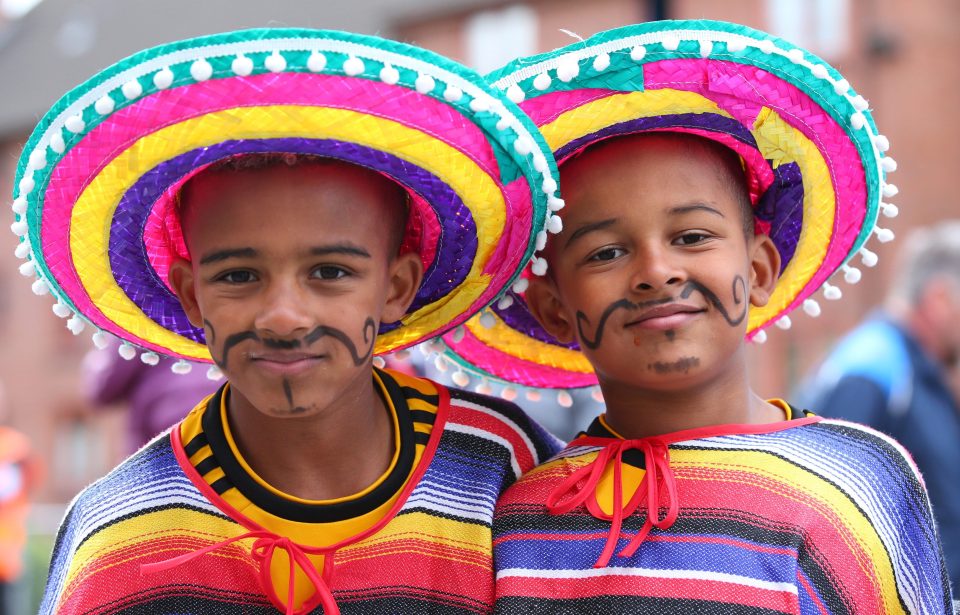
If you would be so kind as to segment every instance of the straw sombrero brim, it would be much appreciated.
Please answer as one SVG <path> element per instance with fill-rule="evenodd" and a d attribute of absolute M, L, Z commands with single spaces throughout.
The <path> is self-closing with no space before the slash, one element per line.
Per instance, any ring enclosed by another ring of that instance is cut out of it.
<path fill-rule="evenodd" d="M 856 283 L 861 272 L 848 262 L 859 251 L 867 267 L 876 263 L 876 256 L 865 245 L 872 236 L 886 242 L 893 234 L 876 226 L 879 211 L 894 216 L 897 210 L 880 199 L 896 195 L 896 187 L 886 182 L 886 174 L 897 166 L 885 153 L 890 144 L 876 129 L 866 102 L 835 69 L 814 55 L 783 40 L 740 25 L 713 21 L 660 21 L 611 30 L 547 54 L 519 59 L 488 76 L 489 80 L 523 108 L 539 127 L 559 163 L 594 143 L 620 135 L 657 131 L 688 133 L 711 139 L 736 151 L 743 160 L 758 229 L 770 235 L 782 257 L 780 280 L 766 308 L 751 308 L 746 338 L 763 341 L 768 325 L 790 326 L 789 312 L 802 305 L 807 314 L 819 315 L 820 305 L 812 296 L 820 290 L 828 301 L 840 297 L 840 288 L 829 281 L 839 270 L 847 282 Z M 491 335 L 479 340 L 459 335 L 444 338 L 455 360 L 502 379 L 525 384 L 536 379 L 520 359 L 518 339 L 508 348 Z M 554 386 L 577 374 L 578 359 L 557 360 L 557 353 L 547 353 L 551 358 L 542 367 L 566 372 L 553 380 Z M 482 326 L 479 316 L 466 324 L 469 331 Z M 544 332 L 528 338 L 531 344 L 542 343 Z"/>
<path fill-rule="evenodd" d="M 411 307 L 399 325 L 381 328 L 374 352 L 398 350 L 444 332 L 491 302 L 530 259 L 556 189 L 555 164 L 537 129 L 516 106 L 469 69 L 425 50 L 377 38 L 340 32 L 292 29 L 257 29 L 204 37 L 151 48 L 115 64 L 67 94 L 46 114 L 28 142 L 17 170 L 14 231 L 23 237 L 17 254 L 28 261 L 23 267 L 38 277 L 33 290 L 53 293 L 58 303 L 54 310 L 76 331 L 86 324 L 154 353 L 209 362 L 202 331 L 191 326 L 168 284 L 167 273 L 173 257 L 187 256 L 174 206 L 182 182 L 204 168 L 226 158 L 250 153 L 295 153 L 328 157 L 372 169 L 400 183 L 410 195 L 411 214 L 404 246 L 421 254 L 426 277 Z"/>

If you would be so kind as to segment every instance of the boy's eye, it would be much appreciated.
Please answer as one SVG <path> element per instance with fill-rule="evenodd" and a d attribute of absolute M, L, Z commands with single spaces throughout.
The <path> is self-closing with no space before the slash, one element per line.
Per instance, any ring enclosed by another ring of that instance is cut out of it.
<path fill-rule="evenodd" d="M 340 267 L 331 265 L 323 265 L 313 270 L 313 277 L 328 280 L 340 279 L 349 275 L 348 271 Z"/>
<path fill-rule="evenodd" d="M 256 277 L 253 272 L 244 270 L 235 270 L 226 272 L 217 277 L 215 281 L 221 281 L 233 284 L 244 284 L 256 281 Z"/>
<path fill-rule="evenodd" d="M 695 245 L 704 242 L 712 236 L 702 232 L 691 231 L 693 232 L 688 232 L 681 235 L 674 241 L 675 244 L 685 246 Z"/>
<path fill-rule="evenodd" d="M 597 251 L 588 258 L 589 261 L 602 262 L 613 260 L 625 254 L 625 252 L 622 248 L 608 247 Z"/>

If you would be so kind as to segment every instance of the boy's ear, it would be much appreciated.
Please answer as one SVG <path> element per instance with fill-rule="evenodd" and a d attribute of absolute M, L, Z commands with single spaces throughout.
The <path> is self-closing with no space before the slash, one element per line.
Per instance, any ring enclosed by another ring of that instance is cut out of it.
<path fill-rule="evenodd" d="M 423 266 L 419 254 L 411 251 L 396 257 L 390 265 L 386 300 L 381 316 L 381 321 L 385 323 L 393 323 L 398 321 L 404 316 L 419 290 L 424 275 Z"/>
<path fill-rule="evenodd" d="M 547 276 L 531 276 L 525 295 L 525 299 L 532 314 L 545 330 L 560 342 L 567 343 L 574 341 L 574 329 L 561 301 L 554 281 Z"/>
<path fill-rule="evenodd" d="M 762 307 L 767 304 L 776 286 L 779 276 L 781 264 L 781 256 L 771 238 L 765 234 L 754 235 L 751 246 L 750 297 L 751 306 Z"/>
<path fill-rule="evenodd" d="M 199 328 L 203 328 L 203 320 L 196 297 L 195 278 L 191 263 L 183 258 L 175 258 L 171 264 L 169 272 L 169 281 L 179 300 L 191 324 Z"/>

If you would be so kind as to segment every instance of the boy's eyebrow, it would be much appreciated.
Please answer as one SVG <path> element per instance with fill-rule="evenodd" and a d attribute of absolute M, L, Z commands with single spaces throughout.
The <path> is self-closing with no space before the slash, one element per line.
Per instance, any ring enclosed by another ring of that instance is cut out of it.
<path fill-rule="evenodd" d="M 221 261 L 233 258 L 251 258 L 259 255 L 255 249 L 247 247 L 248 248 L 227 249 L 216 251 L 205 255 L 199 260 L 200 265 L 204 265 Z"/>
<path fill-rule="evenodd" d="M 310 254 L 314 256 L 323 256 L 333 254 L 349 255 L 370 258 L 370 253 L 364 248 L 348 243 L 343 243 L 326 246 L 316 246 L 310 249 Z"/>
<path fill-rule="evenodd" d="M 670 209 L 669 214 L 682 214 L 694 211 L 706 211 L 722 218 L 725 217 L 723 213 L 717 209 L 704 204 L 691 204 L 687 205 L 677 206 Z"/>
<path fill-rule="evenodd" d="M 567 240 L 565 246 L 567 249 L 576 240 L 589 233 L 592 232 L 604 229 L 616 223 L 619 219 L 613 218 L 607 219 L 585 224 L 581 226 L 574 231 Z"/>

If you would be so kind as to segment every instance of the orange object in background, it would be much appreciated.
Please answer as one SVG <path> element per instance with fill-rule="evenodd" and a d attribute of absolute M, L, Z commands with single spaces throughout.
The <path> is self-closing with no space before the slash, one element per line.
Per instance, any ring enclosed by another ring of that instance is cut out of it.
<path fill-rule="evenodd" d="M 22 554 L 26 539 L 26 521 L 29 508 L 28 494 L 34 480 L 35 468 L 31 460 L 30 443 L 26 436 L 10 427 L 0 426 L 0 583 L 8 584 L 18 578 L 22 571 Z"/>

